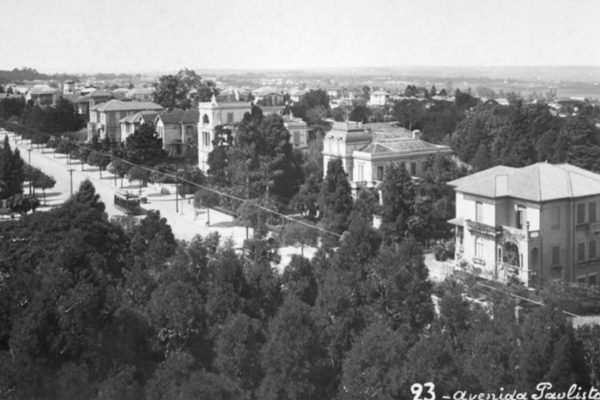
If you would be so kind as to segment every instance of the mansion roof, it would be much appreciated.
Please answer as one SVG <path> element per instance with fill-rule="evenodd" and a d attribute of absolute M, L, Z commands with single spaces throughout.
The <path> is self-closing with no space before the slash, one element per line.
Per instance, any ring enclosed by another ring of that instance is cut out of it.
<path fill-rule="evenodd" d="M 559 164 L 537 163 L 526 167 L 517 168 L 502 166 L 494 167 L 447 183 L 455 187 L 455 191 L 492 198 L 509 197 L 537 202 L 596 195 L 600 195 L 600 175 L 569 164 Z"/>
<path fill-rule="evenodd" d="M 432 144 L 419 139 L 407 138 L 400 138 L 396 139 L 388 139 L 376 140 L 357 151 L 365 153 L 369 153 L 372 155 L 383 155 L 405 153 L 415 154 L 422 153 L 433 153 L 441 151 L 451 151 L 448 146 Z"/>
<path fill-rule="evenodd" d="M 334 122 L 331 129 L 326 136 L 341 138 L 347 142 L 367 142 L 391 139 L 396 140 L 406 138 L 413 138 L 413 133 L 404 127 L 398 126 L 397 122 L 367 123 L 363 124 L 359 122 L 347 121 L 343 122 Z"/>

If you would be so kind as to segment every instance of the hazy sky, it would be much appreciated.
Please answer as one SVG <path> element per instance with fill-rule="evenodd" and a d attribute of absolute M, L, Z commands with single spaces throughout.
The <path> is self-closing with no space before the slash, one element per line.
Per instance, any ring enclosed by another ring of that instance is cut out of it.
<path fill-rule="evenodd" d="M 0 69 L 29 66 L 44 72 L 111 72 L 176 71 L 182 68 L 229 68 L 246 69 L 425 65 L 444 66 L 545 65 L 600 65 L 600 0 L 271 0 L 0 0 Z"/>

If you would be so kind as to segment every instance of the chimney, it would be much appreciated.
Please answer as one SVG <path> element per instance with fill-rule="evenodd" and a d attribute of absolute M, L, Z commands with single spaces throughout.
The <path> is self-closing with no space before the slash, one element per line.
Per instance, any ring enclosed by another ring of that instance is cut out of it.
<path fill-rule="evenodd" d="M 413 130 L 412 133 L 412 139 L 420 139 L 421 137 L 421 131 L 419 130 Z"/>
<path fill-rule="evenodd" d="M 507 194 L 508 192 L 508 176 L 506 175 L 497 175 L 499 176 L 495 176 L 495 195 L 498 196 L 502 196 Z"/>

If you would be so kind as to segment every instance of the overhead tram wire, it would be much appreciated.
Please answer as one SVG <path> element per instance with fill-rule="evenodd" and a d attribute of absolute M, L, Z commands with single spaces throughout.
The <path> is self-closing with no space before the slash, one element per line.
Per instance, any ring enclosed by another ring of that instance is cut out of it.
<path fill-rule="evenodd" d="M 181 178 L 176 175 L 165 172 L 149 167 L 137 164 L 127 160 L 99 150 L 92 149 L 86 146 L 76 143 L 71 143 L 76 147 L 100 154 L 148 171 L 157 173 L 174 179 L 180 182 L 184 182 L 198 188 L 212 192 L 220 196 L 229 198 L 238 201 L 243 202 L 247 200 L 218 190 L 213 188 L 209 187 Z M 253 206 L 266 212 L 270 213 L 290 222 L 294 222 L 312 229 L 341 238 L 342 238 L 342 235 L 313 224 L 297 219 L 293 217 L 268 208 L 259 204 L 250 204 Z M 51 136 L 53 135 L 45 134 Z"/>
<path fill-rule="evenodd" d="M 515 294 L 508 290 L 501 290 L 492 286 L 479 282 L 475 283 L 478 285 L 494 291 L 507 293 L 511 296 L 517 299 L 528 302 L 534 304 L 538 306 L 543 306 L 547 305 L 542 302 L 534 300 Z M 559 310 L 566 315 L 573 318 L 580 317 L 579 315 L 570 312 L 563 309 Z"/>

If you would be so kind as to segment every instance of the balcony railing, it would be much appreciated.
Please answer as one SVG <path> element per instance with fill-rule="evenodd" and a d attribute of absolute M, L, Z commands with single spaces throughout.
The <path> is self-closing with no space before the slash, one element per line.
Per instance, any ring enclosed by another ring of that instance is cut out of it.
<path fill-rule="evenodd" d="M 504 237 L 515 242 L 519 242 L 525 240 L 527 237 L 527 231 L 518 228 L 506 226 L 502 225 L 502 232 Z"/>
<path fill-rule="evenodd" d="M 485 236 L 494 237 L 501 233 L 500 229 L 497 227 L 489 225 L 483 223 L 470 220 L 466 220 L 466 225 L 469 230 L 478 234 Z"/>

